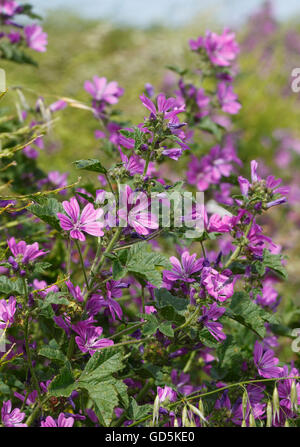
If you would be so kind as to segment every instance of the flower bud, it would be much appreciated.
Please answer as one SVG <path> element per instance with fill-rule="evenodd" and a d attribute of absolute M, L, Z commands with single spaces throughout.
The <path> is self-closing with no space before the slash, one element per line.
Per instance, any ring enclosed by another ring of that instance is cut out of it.
<path fill-rule="evenodd" d="M 293 379 L 291 389 L 291 401 L 292 409 L 294 409 L 296 413 L 298 409 L 298 397 L 296 383 Z"/>
<path fill-rule="evenodd" d="M 270 401 L 268 401 L 267 408 L 267 421 L 266 425 L 267 427 L 271 427 L 272 425 L 272 405 Z"/>
<path fill-rule="evenodd" d="M 276 385 L 275 385 L 273 393 L 273 406 L 274 412 L 273 416 L 275 420 L 276 414 L 279 419 L 279 413 L 280 407 L 278 391 Z"/>

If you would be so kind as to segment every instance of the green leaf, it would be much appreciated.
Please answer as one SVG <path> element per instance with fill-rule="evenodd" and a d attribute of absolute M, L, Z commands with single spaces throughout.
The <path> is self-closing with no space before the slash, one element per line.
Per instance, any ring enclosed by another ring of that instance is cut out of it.
<path fill-rule="evenodd" d="M 134 132 L 134 136 L 135 144 L 134 149 L 135 151 L 139 150 L 141 146 L 143 143 L 143 137 L 144 135 L 138 127 L 135 127 Z"/>
<path fill-rule="evenodd" d="M 62 206 L 60 202 L 59 202 L 54 198 L 47 198 L 43 197 L 41 200 L 41 203 L 37 203 L 28 207 L 28 210 L 33 214 L 40 218 L 40 219 L 59 231 L 61 231 L 61 229 L 57 215 L 58 212 L 63 213 L 64 211 Z"/>
<path fill-rule="evenodd" d="M 160 267 L 167 269 L 173 268 L 170 262 L 164 255 L 151 251 L 151 247 L 145 242 L 141 242 L 133 245 L 130 249 L 128 255 L 127 262 L 125 267 L 130 273 L 134 273 L 138 277 L 150 282 L 152 284 L 157 287 L 160 287 L 162 282 L 162 275 Z"/>
<path fill-rule="evenodd" d="M 157 307 L 160 309 L 171 306 L 173 308 L 177 314 L 184 316 L 185 313 L 187 309 L 188 304 L 189 304 L 188 300 L 187 300 L 173 296 L 167 289 L 161 288 L 155 290 L 155 295 L 157 302 Z"/>
<path fill-rule="evenodd" d="M 111 380 L 111 383 L 115 389 L 118 396 L 119 402 L 124 408 L 127 408 L 129 404 L 128 388 L 126 384 L 121 380 Z"/>
<path fill-rule="evenodd" d="M 112 273 L 113 279 L 117 281 L 125 277 L 128 272 L 126 268 L 124 268 L 119 260 L 115 260 L 113 263 Z"/>
<path fill-rule="evenodd" d="M 287 272 L 285 268 L 282 264 L 283 257 L 279 254 L 273 254 L 268 251 L 270 250 L 264 249 L 263 258 L 263 265 L 271 269 L 283 278 L 286 279 L 287 277 Z"/>
<path fill-rule="evenodd" d="M 204 328 L 198 332 L 198 337 L 199 341 L 203 343 L 206 346 L 210 348 L 217 348 L 220 344 L 210 333 L 206 328 Z"/>
<path fill-rule="evenodd" d="M 188 69 L 185 69 L 183 70 L 175 66 L 171 65 L 168 65 L 165 67 L 172 71 L 180 75 L 181 76 L 183 76 L 188 73 Z"/>
<path fill-rule="evenodd" d="M 109 349 L 109 348 L 102 351 L 97 351 L 90 359 L 86 365 L 84 370 L 81 375 L 79 379 L 79 384 L 86 385 L 86 384 L 95 383 L 99 382 L 105 378 L 122 369 L 124 366 L 122 362 L 122 352 L 114 349 Z"/>
<path fill-rule="evenodd" d="M 65 299 L 64 296 L 62 292 L 51 292 L 47 294 L 47 295 L 43 300 L 39 300 L 41 301 L 41 307 L 42 309 L 46 307 L 51 304 L 64 305 L 69 305 L 69 301 L 66 297 Z"/>
<path fill-rule="evenodd" d="M 90 397 L 94 404 L 94 410 L 98 418 L 101 425 L 108 427 L 112 421 L 114 409 L 118 404 L 118 397 L 117 392 L 114 386 L 108 382 L 102 382 L 94 386 L 88 385 L 85 387 L 88 392 Z"/>
<path fill-rule="evenodd" d="M 28 64 L 32 65 L 37 66 L 37 63 L 20 48 L 17 47 L 9 42 L 1 42 L 0 45 L 0 54 L 3 59 L 11 60 L 11 61 L 22 64 Z"/>
<path fill-rule="evenodd" d="M 78 160 L 74 162 L 73 163 L 77 169 L 90 171 L 94 172 L 98 172 L 103 174 L 107 173 L 107 172 L 106 168 L 104 168 L 100 161 L 96 159 L 88 159 L 86 160 Z"/>
<path fill-rule="evenodd" d="M 39 350 L 38 355 L 45 357 L 51 360 L 54 360 L 65 363 L 67 362 L 67 358 L 59 348 L 59 347 L 55 340 L 51 340 L 48 346 L 43 347 Z"/>
<path fill-rule="evenodd" d="M 147 321 L 145 325 L 143 327 L 142 334 L 146 336 L 151 335 L 155 333 L 159 327 L 159 322 L 156 317 L 153 313 L 149 314 L 141 314 L 146 320 Z"/>
<path fill-rule="evenodd" d="M 59 397 L 61 396 L 65 397 L 69 397 L 70 395 L 77 387 L 69 362 L 68 361 L 62 369 L 59 375 L 54 378 L 50 384 L 49 389 L 49 394 L 55 396 Z"/>
<path fill-rule="evenodd" d="M 211 372 L 212 377 L 219 379 L 230 378 L 230 380 L 236 380 L 240 379 L 241 368 L 243 360 L 243 356 L 240 348 L 235 341 L 231 335 L 228 335 L 222 344 L 220 344 L 216 351 L 218 359 L 218 363 L 215 365 L 213 365 Z"/>
<path fill-rule="evenodd" d="M 128 410 L 128 417 L 133 420 L 137 421 L 145 417 L 150 413 L 152 412 L 152 405 L 148 404 L 143 405 L 139 405 L 133 397 L 131 397 L 130 400 L 130 404 Z"/>
<path fill-rule="evenodd" d="M 10 279 L 5 276 L 0 276 L 0 292 L 6 295 L 16 294 L 21 295 L 25 294 L 23 281 L 20 279 L 15 280 Z"/>
<path fill-rule="evenodd" d="M 34 265 L 34 274 L 43 274 L 52 267 L 52 264 L 47 262 L 36 262 Z"/>
<path fill-rule="evenodd" d="M 263 309 L 252 301 L 245 292 L 237 292 L 233 295 L 230 306 L 226 311 L 225 315 L 231 318 L 250 329 L 254 332 L 260 337 L 264 338 L 266 331 L 265 326 L 265 322 L 276 323 L 277 321 L 273 315 Z"/>
<path fill-rule="evenodd" d="M 174 337 L 174 332 L 170 322 L 164 322 L 159 325 L 159 331 L 165 335 L 165 336 L 170 337 Z"/>

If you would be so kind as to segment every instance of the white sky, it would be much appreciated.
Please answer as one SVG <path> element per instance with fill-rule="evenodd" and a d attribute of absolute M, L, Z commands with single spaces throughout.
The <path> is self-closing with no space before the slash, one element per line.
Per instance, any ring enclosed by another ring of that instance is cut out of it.
<path fill-rule="evenodd" d="M 221 24 L 235 24 L 240 22 L 265 1 L 263 0 L 151 0 L 45 0 L 31 0 L 37 11 L 43 14 L 48 10 L 52 10 L 60 7 L 77 12 L 86 17 L 99 18 L 106 18 L 118 23 L 124 23 L 139 26 L 146 26 L 156 23 L 161 23 L 175 25 L 183 24 L 193 17 L 197 12 L 206 11 L 216 11 L 216 14 Z M 300 14 L 300 0 L 273 0 L 275 14 L 279 19 L 283 19 Z"/>

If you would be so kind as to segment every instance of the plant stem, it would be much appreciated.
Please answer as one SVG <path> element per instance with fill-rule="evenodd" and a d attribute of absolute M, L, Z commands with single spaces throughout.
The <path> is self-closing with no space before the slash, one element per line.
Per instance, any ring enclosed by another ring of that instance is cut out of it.
<path fill-rule="evenodd" d="M 292 380 L 290 379 L 299 380 L 300 376 L 296 376 L 294 377 L 282 377 L 278 378 L 262 379 L 249 380 L 247 381 L 234 383 L 212 391 L 197 395 L 193 396 L 189 396 L 185 397 L 185 401 L 190 401 L 195 399 L 199 399 L 203 397 L 217 393 L 236 386 L 242 386 L 246 384 L 259 383 L 264 382 L 268 382 L 280 380 Z M 142 423 L 146 421 L 152 417 L 152 415 L 149 415 L 131 424 L 127 427 L 133 427 Z M 180 400 L 170 405 L 168 409 L 170 410 L 171 409 L 182 403 L 182 401 Z"/>
<path fill-rule="evenodd" d="M 151 152 L 150 147 L 148 150 L 145 164 L 143 174 L 142 176 L 145 177 L 146 173 L 147 173 L 148 167 L 150 160 Z"/>
<path fill-rule="evenodd" d="M 122 231 L 122 227 L 118 227 L 114 235 L 108 245 L 101 257 L 96 269 L 96 272 L 100 270 L 105 260 L 105 255 L 109 253 L 113 248 L 115 244 L 118 240 L 120 237 Z"/>
<path fill-rule="evenodd" d="M 121 331 L 115 334 L 114 334 L 110 337 L 107 338 L 112 339 L 113 339 L 117 337 L 128 333 L 133 332 L 140 327 L 146 323 L 144 322 L 140 322 L 136 324 Z"/>
<path fill-rule="evenodd" d="M 31 353 L 29 345 L 29 313 L 28 313 L 25 318 L 24 330 L 25 346 L 26 353 L 27 357 L 27 361 L 29 369 L 30 370 L 34 385 L 37 391 L 38 395 L 38 400 L 40 407 L 41 405 L 41 397 L 39 385 L 32 363 Z"/>
<path fill-rule="evenodd" d="M 75 343 L 75 336 L 73 333 L 70 337 L 69 344 L 68 343 L 67 357 L 69 361 L 72 357 L 74 351 Z"/>
<path fill-rule="evenodd" d="M 81 249 L 78 240 L 75 239 L 75 243 L 79 254 L 81 265 L 83 272 L 87 289 L 89 290 L 89 283 L 87 277 L 86 270 L 84 265 L 84 261 L 83 259 Z"/>
<path fill-rule="evenodd" d="M 242 249 L 242 245 L 239 245 L 232 254 L 224 266 L 224 269 L 227 269 L 231 263 L 235 261 L 238 257 L 239 256 Z M 244 235 L 247 238 L 251 229 L 254 218 L 254 215 L 251 220 L 247 226 Z"/>
<path fill-rule="evenodd" d="M 195 350 L 193 351 L 192 351 L 186 364 L 183 370 L 183 373 L 187 373 L 188 372 L 190 368 L 197 351 Z"/>
<path fill-rule="evenodd" d="M 43 400 L 41 404 L 41 407 L 37 405 L 29 417 L 27 418 L 26 423 L 28 427 L 31 426 L 37 416 L 41 410 L 42 406 L 49 400 L 49 397 L 47 397 L 44 399 Z"/>
<path fill-rule="evenodd" d="M 201 246 L 204 258 L 206 258 L 206 252 L 203 241 L 200 241 Z"/>
<path fill-rule="evenodd" d="M 142 284 L 141 292 L 142 304 L 142 312 L 144 315 L 145 311 L 145 288 Z"/>
<path fill-rule="evenodd" d="M 197 307 L 194 313 L 180 326 L 174 329 L 174 333 L 175 332 L 184 328 L 191 323 L 194 319 L 199 313 L 201 308 Z"/>
<path fill-rule="evenodd" d="M 93 282 L 95 271 L 97 263 L 97 261 L 101 251 L 101 241 L 100 237 L 98 237 L 97 244 L 97 248 L 94 260 L 90 271 L 89 280 L 89 286 L 90 288 Z"/>

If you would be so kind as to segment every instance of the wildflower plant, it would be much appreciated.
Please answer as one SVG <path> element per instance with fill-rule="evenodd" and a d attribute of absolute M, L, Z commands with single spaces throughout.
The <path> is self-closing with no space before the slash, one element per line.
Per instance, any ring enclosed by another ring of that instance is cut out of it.
<path fill-rule="evenodd" d="M 273 176 L 260 174 L 260 165 L 255 160 L 243 168 L 234 119 L 243 106 L 234 89 L 239 49 L 235 34 L 227 28 L 220 34 L 210 31 L 189 42 L 195 65 L 186 68 L 170 67 L 180 76 L 171 96 L 163 92 L 154 95 L 154 88 L 148 84 L 137 100 L 145 107 L 139 122 L 130 122 L 129 118 L 113 111 L 124 91 L 117 82 L 106 78 L 101 73 L 82 83 L 86 94 L 86 103 L 71 98 L 55 97 L 51 102 L 40 97 L 30 106 L 21 88 L 17 88 L 19 116 L 4 116 L 0 123 L 1 232 L 0 328 L 5 331 L 5 352 L 0 353 L 0 375 L 1 425 L 9 427 L 138 426 L 279 426 L 299 424 L 299 359 L 282 361 L 275 352 L 280 334 L 289 337 L 291 328 L 278 315 L 279 294 L 275 286 L 288 278 L 281 248 L 265 231 L 260 220 L 276 206 L 287 206 L 289 189 Z M 46 136 L 53 124 L 54 115 L 66 107 L 81 108 L 87 118 L 95 121 L 95 136 L 103 148 L 109 147 L 110 165 L 103 162 L 100 149 L 97 159 L 73 160 L 79 173 L 89 173 L 89 179 L 68 184 L 68 174 L 56 171 L 44 172 L 38 166 L 39 150 L 47 150 Z M 26 63 L 31 61 L 23 50 L 25 46 L 39 52 L 46 51 L 47 37 L 38 24 L 17 27 L 12 19 L 23 13 L 36 20 L 30 6 L 20 6 L 13 0 L 0 1 L 0 20 L 8 30 L 0 35 L 0 56 L 15 62 Z M 192 200 L 187 211 L 180 200 L 188 192 L 205 192 L 205 204 Z M 191 234 L 188 222 L 201 222 L 201 230 Z M 174 182 L 168 176 L 176 168 L 182 180 Z M 169 223 L 164 225 L 161 211 L 168 211 Z M 209 148 L 204 154 L 202 141 L 208 142 Z M 218 211 L 209 211 L 209 200 Z M 16 94 L 15 89 L 9 89 L 6 95 Z"/>

